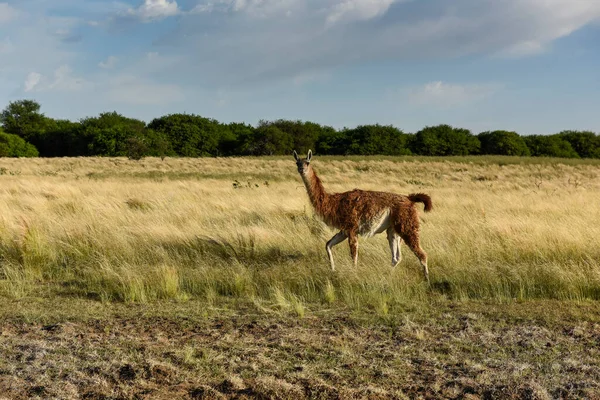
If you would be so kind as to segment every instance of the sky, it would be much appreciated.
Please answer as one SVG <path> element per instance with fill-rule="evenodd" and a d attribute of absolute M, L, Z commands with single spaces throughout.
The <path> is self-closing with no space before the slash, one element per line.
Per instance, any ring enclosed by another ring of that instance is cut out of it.
<path fill-rule="evenodd" d="M 442 123 L 469 129 L 474 133 L 496 129 L 515 130 L 521 134 L 551 134 L 567 129 L 600 131 L 600 0 L 176 0 L 0 0 L 0 109 L 16 99 L 36 99 L 47 116 L 75 120 L 112 110 L 147 122 L 164 114 L 186 112 L 227 122 L 257 123 L 261 119 L 273 120 L 278 118 L 308 120 L 340 128 L 372 123 L 391 124 L 407 132 Z"/>

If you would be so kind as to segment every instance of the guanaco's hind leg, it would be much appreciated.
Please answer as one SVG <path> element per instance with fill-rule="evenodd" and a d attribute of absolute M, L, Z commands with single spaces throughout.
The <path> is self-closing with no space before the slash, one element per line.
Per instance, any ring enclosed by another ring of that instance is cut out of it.
<path fill-rule="evenodd" d="M 427 262 L 427 255 L 423 249 L 420 246 L 418 234 L 414 233 L 411 233 L 406 235 L 402 235 L 402 237 L 408 246 L 418 258 L 422 266 L 425 280 L 429 283 L 429 276 Z"/>
<path fill-rule="evenodd" d="M 348 236 L 351 256 L 355 267 L 357 266 L 358 256 L 358 235 L 355 233 L 351 232 Z"/>
<path fill-rule="evenodd" d="M 340 231 L 329 240 L 326 244 L 326 249 L 331 266 L 331 268 L 334 272 L 335 268 L 332 252 L 332 247 L 342 242 L 348 237 L 344 232 Z"/>
<path fill-rule="evenodd" d="M 402 259 L 401 253 L 400 246 L 402 240 L 400 236 L 396 233 L 393 227 L 387 228 L 387 236 L 390 249 L 392 256 L 392 267 L 396 267 Z"/>
<path fill-rule="evenodd" d="M 402 239 L 398 234 L 397 239 L 397 256 L 398 262 L 399 264 L 402 260 L 401 248 L 402 240 Z"/>

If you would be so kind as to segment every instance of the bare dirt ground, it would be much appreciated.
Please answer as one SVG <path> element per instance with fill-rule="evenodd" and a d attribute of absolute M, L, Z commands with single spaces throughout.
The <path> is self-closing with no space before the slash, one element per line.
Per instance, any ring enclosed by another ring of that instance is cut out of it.
<path fill-rule="evenodd" d="M 197 302 L 147 305 L 104 304 L 79 300 L 6 300 L 0 307 L 0 399 L 215 399 L 234 398 L 291 399 L 408 398 L 493 399 L 600 398 L 600 306 L 594 303 L 534 302 L 504 304 L 468 303 L 451 303 L 409 310 L 383 319 L 341 310 L 325 309 L 308 314 L 302 318 L 257 309 L 253 306 L 236 305 L 236 312 L 213 308 L 209 310 Z"/>

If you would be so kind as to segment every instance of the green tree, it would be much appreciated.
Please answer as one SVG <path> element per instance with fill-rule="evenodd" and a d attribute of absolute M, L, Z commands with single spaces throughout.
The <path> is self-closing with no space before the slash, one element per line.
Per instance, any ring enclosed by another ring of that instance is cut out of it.
<path fill-rule="evenodd" d="M 559 133 L 558 136 L 562 139 L 570 143 L 572 148 L 577 152 L 580 157 L 585 158 L 600 158 L 600 136 L 597 136 L 594 132 L 588 131 L 573 131 L 567 130 Z"/>
<path fill-rule="evenodd" d="M 478 135 L 481 145 L 481 154 L 518 156 L 529 156 L 530 152 L 523 138 L 517 132 L 498 130 L 490 132 L 490 131 L 483 132 Z"/>
<path fill-rule="evenodd" d="M 177 155 L 191 157 L 217 155 L 219 151 L 219 140 L 221 135 L 225 130 L 224 126 L 217 121 L 191 114 L 171 114 L 153 120 L 147 127 L 153 130 L 164 133 L 170 142 L 173 149 Z"/>
<path fill-rule="evenodd" d="M 231 135 L 235 140 L 233 143 L 228 141 L 220 143 L 220 146 L 224 155 L 246 155 L 251 154 L 251 148 L 255 133 L 255 128 L 249 124 L 241 123 L 230 123 L 227 127 Z"/>
<path fill-rule="evenodd" d="M 131 136 L 126 139 L 126 153 L 127 157 L 131 160 L 141 160 L 148 152 L 148 146 L 144 137 L 136 136 Z"/>
<path fill-rule="evenodd" d="M 230 156 L 235 155 L 238 144 L 238 139 L 236 130 L 232 128 L 232 124 L 219 124 L 218 131 L 218 142 L 217 151 L 215 155 L 220 156 Z"/>
<path fill-rule="evenodd" d="M 573 148 L 569 142 L 563 139 L 558 135 L 531 135 L 523 137 L 529 149 L 532 156 L 560 157 L 563 158 L 579 158 L 578 153 Z"/>
<path fill-rule="evenodd" d="M 8 106 L 0 113 L 0 123 L 3 129 L 7 133 L 17 135 L 27 141 L 33 142 L 38 137 L 44 133 L 46 124 L 46 119 L 40 111 L 41 105 L 33 100 L 20 100 L 18 101 L 10 102 Z"/>
<path fill-rule="evenodd" d="M 45 133 L 37 137 L 34 144 L 38 148 L 41 157 L 65 157 L 84 156 L 88 154 L 88 144 L 86 139 L 79 135 L 80 131 L 80 124 L 77 122 L 73 122 L 66 120 L 57 120 L 46 118 L 46 124 Z"/>
<path fill-rule="evenodd" d="M 411 153 L 407 146 L 409 136 L 393 126 L 384 126 L 377 124 L 375 125 L 362 125 L 344 132 L 348 145 L 346 152 L 347 154 L 368 155 L 406 155 Z"/>
<path fill-rule="evenodd" d="M 164 160 L 165 157 L 170 156 L 177 156 L 176 152 L 173 150 L 170 142 L 167 136 L 164 132 L 158 132 L 148 128 L 144 129 L 144 135 L 143 139 L 146 146 L 146 151 L 144 155 L 149 156 L 159 157 Z"/>
<path fill-rule="evenodd" d="M 136 136 L 140 141 L 144 139 L 145 123 L 139 120 L 125 117 L 117 112 L 105 112 L 96 117 L 86 118 L 81 120 L 80 127 L 78 134 L 87 139 L 88 145 L 88 155 L 111 156 L 127 156 L 129 147 L 129 139 Z"/>
<path fill-rule="evenodd" d="M 244 155 L 278 155 L 291 154 L 293 150 L 293 139 L 291 135 L 281 130 L 275 126 L 264 121 L 260 121 L 258 126 L 254 131 L 251 136 L 246 137 L 246 141 L 241 146 Z"/>
<path fill-rule="evenodd" d="M 259 122 L 261 126 L 273 126 L 277 128 L 282 132 L 290 136 L 293 142 L 292 147 L 299 152 L 305 153 L 310 149 L 316 149 L 317 143 L 323 130 L 322 126 L 316 123 L 298 120 L 289 120 L 279 119 L 271 122 L 263 121 Z"/>
<path fill-rule="evenodd" d="M 436 126 L 427 127 L 417 132 L 413 140 L 410 141 L 413 153 L 421 155 L 436 156 L 465 155 L 474 154 L 479 154 L 481 145 L 478 138 L 467 129 L 450 127 L 452 126 L 444 124 Z"/>
<path fill-rule="evenodd" d="M 39 154 L 36 148 L 31 144 L 25 141 L 24 139 L 17 135 L 6 133 L 0 130 L 0 157 L 38 157 Z"/>
<path fill-rule="evenodd" d="M 334 129 L 333 127 L 325 126 L 322 130 L 320 136 L 316 145 L 317 153 L 325 155 L 343 155 L 347 154 L 349 145 L 349 140 L 346 133 L 347 133 L 348 129 L 341 131 Z"/>

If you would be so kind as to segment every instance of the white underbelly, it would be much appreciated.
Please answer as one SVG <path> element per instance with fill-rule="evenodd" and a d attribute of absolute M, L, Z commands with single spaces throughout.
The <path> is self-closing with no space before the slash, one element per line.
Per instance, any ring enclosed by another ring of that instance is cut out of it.
<path fill-rule="evenodd" d="M 387 210 L 375 218 L 369 221 L 362 221 L 359 227 L 359 234 L 366 237 L 370 237 L 380 233 L 384 231 L 389 227 L 390 223 L 390 212 L 391 211 Z"/>

